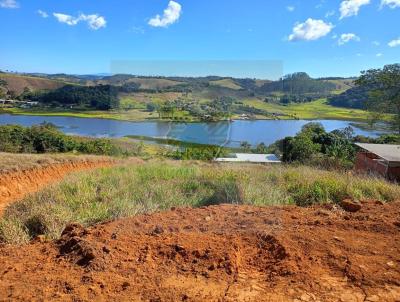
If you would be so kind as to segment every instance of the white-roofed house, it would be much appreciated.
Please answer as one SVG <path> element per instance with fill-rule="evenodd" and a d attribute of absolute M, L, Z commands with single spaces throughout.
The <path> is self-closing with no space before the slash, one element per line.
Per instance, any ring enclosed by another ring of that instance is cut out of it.
<path fill-rule="evenodd" d="M 241 153 L 236 153 L 229 157 L 223 158 L 219 158 L 215 159 L 215 161 L 220 162 L 233 162 L 252 163 L 281 163 L 281 162 L 277 156 L 273 154 L 261 154 Z"/>

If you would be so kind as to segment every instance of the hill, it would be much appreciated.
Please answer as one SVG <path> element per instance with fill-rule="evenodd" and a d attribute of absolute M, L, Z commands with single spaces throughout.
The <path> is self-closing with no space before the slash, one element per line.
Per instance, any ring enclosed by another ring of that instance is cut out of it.
<path fill-rule="evenodd" d="M 66 83 L 60 80 L 55 80 L 38 77 L 19 75 L 15 74 L 0 73 L 0 80 L 4 80 L 7 84 L 7 90 L 12 91 L 17 95 L 21 94 L 24 90 L 26 88 L 33 91 L 42 90 L 53 90 L 64 86 Z"/>

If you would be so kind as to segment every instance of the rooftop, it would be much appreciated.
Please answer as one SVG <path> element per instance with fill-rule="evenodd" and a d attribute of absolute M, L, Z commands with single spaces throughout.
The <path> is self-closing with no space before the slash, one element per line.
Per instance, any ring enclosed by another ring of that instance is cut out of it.
<path fill-rule="evenodd" d="M 378 144 L 374 144 L 356 143 L 356 145 L 365 150 L 374 154 L 387 161 L 392 162 L 400 162 L 400 145 Z"/>
<path fill-rule="evenodd" d="M 249 153 L 251 154 L 243 153 L 235 153 L 233 157 L 229 158 L 219 158 L 215 159 L 215 161 L 222 162 L 242 162 L 261 163 L 281 163 L 281 162 L 276 155 L 272 154 L 255 154 Z"/>

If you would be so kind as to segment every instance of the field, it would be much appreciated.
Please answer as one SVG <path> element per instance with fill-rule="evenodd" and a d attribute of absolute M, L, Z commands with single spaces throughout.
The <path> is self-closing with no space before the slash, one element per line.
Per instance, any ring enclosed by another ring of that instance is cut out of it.
<path fill-rule="evenodd" d="M 400 187 L 386 182 L 382 180 L 334 172 L 329 172 L 306 167 L 234 165 L 222 165 L 188 162 L 151 161 L 144 164 L 128 164 L 118 167 L 106 168 L 83 174 L 75 174 L 60 184 L 49 188 L 9 207 L 0 223 L 0 238 L 10 242 L 25 242 L 38 235 L 42 234 L 50 238 L 58 238 L 66 225 L 71 222 L 77 222 L 87 226 L 112 219 L 169 209 L 173 207 L 199 207 L 224 203 L 262 206 L 295 204 L 301 206 L 324 203 L 337 203 L 347 198 L 359 200 L 370 199 L 389 201 L 400 199 Z M 35 221 L 35 225 L 30 228 L 29 221 Z M 40 225 L 39 232 L 36 225 Z"/>
<path fill-rule="evenodd" d="M 9 74 L 0 74 L 0 80 L 6 80 L 7 84 L 9 90 L 19 94 L 23 92 L 25 87 L 34 90 L 50 90 L 59 88 L 67 84 L 66 82 L 35 77 L 29 76 L 25 76 Z"/>
<path fill-rule="evenodd" d="M 286 106 L 272 103 L 267 103 L 257 99 L 244 99 L 243 104 L 272 113 L 284 114 L 284 116 L 280 116 L 281 119 L 331 119 L 357 121 L 366 122 L 369 118 L 369 112 L 357 109 L 349 109 L 331 106 L 327 104 L 325 99 L 321 99 L 316 101 L 300 104 L 291 104 Z M 133 121 L 156 120 L 160 119 L 157 112 L 148 112 L 145 108 L 145 101 L 134 96 L 122 98 L 122 106 L 125 108 L 136 108 L 134 109 L 127 109 L 104 111 L 96 111 L 90 110 L 86 111 L 82 111 L 55 109 L 34 109 L 6 108 L 0 109 L 0 112 L 23 115 L 54 116 L 63 116 L 87 118 L 99 118 L 120 120 Z M 187 113 L 177 111 L 175 114 L 176 117 L 184 117 L 190 121 L 195 119 Z M 156 96 L 150 101 L 157 101 L 162 104 L 165 100 Z M 257 115 L 256 119 L 268 119 L 268 117 Z M 385 115 L 384 120 L 390 118 L 390 115 Z M 239 115 L 232 117 L 237 119 Z"/>
<path fill-rule="evenodd" d="M 331 106 L 326 103 L 326 99 L 322 99 L 307 103 L 297 104 L 291 104 L 286 106 L 264 102 L 254 99 L 249 99 L 244 101 L 245 104 L 271 112 L 280 113 L 290 115 L 286 118 L 309 119 L 334 119 L 341 120 L 364 121 L 368 121 L 369 115 L 367 111 L 356 109 L 350 109 Z M 385 118 L 389 118 L 387 114 Z"/>

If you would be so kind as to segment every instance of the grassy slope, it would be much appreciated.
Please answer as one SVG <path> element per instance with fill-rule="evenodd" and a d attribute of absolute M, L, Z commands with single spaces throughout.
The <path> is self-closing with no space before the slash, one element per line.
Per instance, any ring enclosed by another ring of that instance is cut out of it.
<path fill-rule="evenodd" d="M 218 86 L 226 88 L 229 88 L 234 90 L 238 90 L 242 88 L 242 87 L 238 85 L 231 79 L 221 79 L 223 80 L 209 81 L 210 85 Z"/>
<path fill-rule="evenodd" d="M 368 112 L 363 110 L 342 108 L 328 105 L 326 99 L 322 99 L 307 103 L 299 104 L 291 104 L 287 106 L 284 106 L 276 104 L 267 103 L 259 100 L 254 99 L 244 100 L 245 104 L 261 109 L 266 110 L 270 112 L 281 113 L 291 115 L 291 117 L 286 118 L 313 119 L 335 119 L 342 120 L 365 121 L 368 119 Z M 387 119 L 389 116 L 386 116 Z"/>
<path fill-rule="evenodd" d="M 69 83 L 66 82 L 41 78 L 37 77 L 17 75 L 11 74 L 0 74 L 0 78 L 6 81 L 8 85 L 7 87 L 9 91 L 14 91 L 18 94 L 22 93 L 26 86 L 32 90 L 50 90 L 59 88 Z"/>
<path fill-rule="evenodd" d="M 0 174 L 5 173 L 25 170 L 38 167 L 47 166 L 60 163 L 72 162 L 89 161 L 96 161 L 108 158 L 107 157 L 90 155 L 84 155 L 62 154 L 20 154 L 4 153 L 0 152 Z"/>
<path fill-rule="evenodd" d="M 382 180 L 333 172 L 329 172 L 307 167 L 213 164 L 186 162 L 156 162 L 108 168 L 72 175 L 60 184 L 52 186 L 9 207 L 0 221 L 0 240 L 12 243 L 22 243 L 41 233 L 51 238 L 57 238 L 67 223 L 74 222 L 90 225 L 112 219 L 176 207 L 195 207 L 223 203 L 264 205 L 287 204 L 306 205 L 316 203 L 339 202 L 345 198 L 364 199 L 378 199 L 384 201 L 392 201 L 400 198 L 400 187 Z"/>

